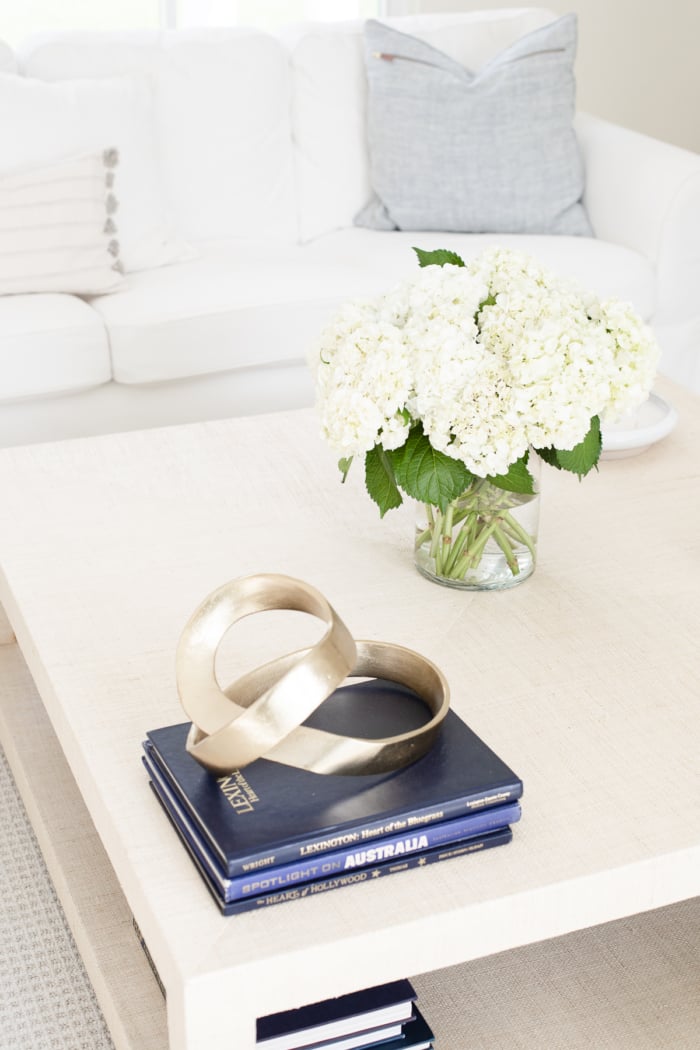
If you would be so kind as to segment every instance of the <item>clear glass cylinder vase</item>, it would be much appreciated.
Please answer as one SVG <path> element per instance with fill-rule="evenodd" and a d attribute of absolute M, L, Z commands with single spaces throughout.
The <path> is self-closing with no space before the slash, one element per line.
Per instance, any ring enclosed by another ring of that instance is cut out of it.
<path fill-rule="evenodd" d="M 534 481 L 534 494 L 521 494 L 504 490 L 479 477 L 456 499 L 447 506 L 444 512 L 429 504 L 417 504 L 415 548 L 415 563 L 418 570 L 429 579 L 447 586 L 470 590 L 501 589 L 514 586 L 528 578 L 535 569 L 539 508 L 540 460 L 532 453 L 527 464 Z"/>

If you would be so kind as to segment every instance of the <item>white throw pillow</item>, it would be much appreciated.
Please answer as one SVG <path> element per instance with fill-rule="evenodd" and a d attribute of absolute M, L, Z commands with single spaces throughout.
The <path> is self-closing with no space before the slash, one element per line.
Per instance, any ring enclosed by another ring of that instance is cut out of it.
<path fill-rule="evenodd" d="M 120 157 L 119 180 L 119 209 L 114 219 L 121 247 L 121 258 L 126 271 L 141 270 L 176 261 L 188 254 L 187 246 L 173 234 L 164 209 L 154 139 L 152 94 L 149 78 L 144 75 L 65 81 L 52 83 L 11 74 L 0 74 L 0 176 L 9 175 L 109 148 L 117 148 Z"/>
<path fill-rule="evenodd" d="M 111 215 L 115 211 L 114 172 L 117 162 L 116 151 L 102 151 L 12 176 L 0 177 L 0 295 L 55 292 L 91 295 L 113 291 L 123 284 L 118 244 Z"/>

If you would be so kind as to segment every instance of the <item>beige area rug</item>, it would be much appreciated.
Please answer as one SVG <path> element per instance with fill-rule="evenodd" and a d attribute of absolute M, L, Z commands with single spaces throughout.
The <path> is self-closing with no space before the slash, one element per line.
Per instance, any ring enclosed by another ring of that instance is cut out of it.
<path fill-rule="evenodd" d="M 413 980 L 421 1002 L 429 1003 L 429 1017 L 437 1038 L 435 1050 L 700 1050 L 700 897 L 678 904 L 475 961 L 447 971 L 437 971 Z"/>
<path fill-rule="evenodd" d="M 113 1045 L 60 904 L 57 898 L 3 752 L 0 752 L 0 1050 L 113 1050 Z"/>

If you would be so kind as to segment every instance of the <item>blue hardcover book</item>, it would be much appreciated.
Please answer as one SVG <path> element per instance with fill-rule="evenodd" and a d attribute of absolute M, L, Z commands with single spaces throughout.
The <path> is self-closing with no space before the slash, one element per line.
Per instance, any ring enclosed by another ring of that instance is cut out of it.
<path fill-rule="evenodd" d="M 417 762 L 392 774 L 360 776 L 319 775 L 263 759 L 225 777 L 217 777 L 200 766 L 185 750 L 188 723 L 149 731 L 144 746 L 228 877 L 248 874 L 346 847 L 358 848 L 378 837 L 413 832 L 435 823 L 519 799 L 523 790 L 522 780 L 451 709 L 432 749 Z M 379 739 L 412 729 L 426 722 L 426 705 L 408 689 L 386 682 L 376 680 L 340 687 L 306 723 L 330 731 Z"/>
<path fill-rule="evenodd" d="M 434 1034 L 417 1007 L 415 1013 L 415 1019 L 409 1024 L 405 1026 L 401 1035 L 387 1042 L 383 1041 L 365 1046 L 363 1050 L 432 1050 Z M 321 1050 L 321 1048 L 315 1048 L 315 1050 Z M 327 1048 L 327 1050 L 333 1050 L 333 1048 Z"/>
<path fill-rule="evenodd" d="M 308 1042 L 314 1035 L 317 1029 L 308 1029 L 297 1032 L 282 1033 L 278 1036 L 263 1040 L 259 1038 L 257 1044 L 261 1050 L 376 1050 L 428 1050 L 432 1047 L 433 1033 L 418 1008 L 414 1006 L 414 1013 L 407 1023 L 396 1025 L 396 1033 L 388 1038 L 381 1034 L 389 1028 L 356 1031 L 319 1042 Z M 361 1025 L 365 1023 L 364 1018 L 360 1017 L 344 1019 L 344 1031 L 349 1031 L 349 1025 Z M 376 1038 L 372 1032 L 379 1032 Z M 326 1028 L 322 1026 L 324 1033 Z"/>
<path fill-rule="evenodd" d="M 341 872 L 371 866 L 389 859 L 399 860 L 406 855 L 438 846 L 444 846 L 516 823 L 521 817 L 520 803 L 516 801 L 474 812 L 449 820 L 427 825 L 415 831 L 371 839 L 361 845 L 321 854 L 306 860 L 256 871 L 242 876 L 227 877 L 222 871 L 203 838 L 171 790 L 157 766 L 147 754 L 142 759 L 155 791 L 173 823 L 216 885 L 221 896 L 227 902 L 278 890 Z"/>
<path fill-rule="evenodd" d="M 432 1050 L 434 1034 L 417 1008 L 415 1012 L 415 1019 L 404 1027 L 402 1033 L 389 1040 L 382 1040 L 369 1043 L 364 1042 L 356 1043 L 357 1050 L 400 1050 Z M 351 1050 L 338 1043 L 323 1043 L 303 1049 L 305 1050 Z"/>
<path fill-rule="evenodd" d="M 412 1022 L 417 1013 L 414 1006 L 416 992 L 408 979 L 402 979 L 259 1018 L 256 1027 L 256 1038 L 261 1050 L 297 1050 L 297 1048 L 331 1044 L 334 1048 L 338 1040 L 368 1034 L 362 1046 L 372 1045 L 371 1031 L 395 1025 L 400 1035 L 405 1022 Z"/>
<path fill-rule="evenodd" d="M 332 890 L 371 881 L 386 875 L 399 873 L 414 868 L 475 853 L 506 844 L 512 841 L 512 831 L 510 826 L 445 847 L 438 847 L 406 856 L 399 861 L 385 861 L 372 867 L 334 875 L 278 892 L 267 893 L 226 903 L 221 896 L 216 885 L 186 839 L 180 836 L 182 842 L 199 871 L 206 886 L 224 916 L 228 916 L 250 910 L 259 910 L 275 905 L 316 895 Z M 180 832 L 170 813 L 163 805 L 153 785 L 150 781 L 150 786 L 176 831 Z"/>

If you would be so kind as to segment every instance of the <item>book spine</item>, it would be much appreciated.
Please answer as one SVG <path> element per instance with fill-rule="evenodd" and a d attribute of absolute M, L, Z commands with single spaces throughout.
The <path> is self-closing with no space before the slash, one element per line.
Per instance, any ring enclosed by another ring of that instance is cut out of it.
<path fill-rule="evenodd" d="M 182 839 L 186 842 L 217 888 L 217 892 L 228 902 L 290 888 L 295 885 L 392 860 L 397 862 L 408 854 L 448 845 L 510 825 L 520 820 L 521 812 L 519 801 L 430 826 L 413 835 L 391 836 L 365 844 L 359 849 L 350 849 L 323 854 L 309 862 L 295 862 L 250 875 L 227 878 L 215 862 L 204 840 L 156 766 L 144 755 L 142 761 L 151 779 L 151 785 Z"/>
<path fill-rule="evenodd" d="M 152 780 L 149 786 L 198 870 L 209 892 L 224 915 L 230 915 L 249 910 L 260 909 L 362 882 L 369 882 L 388 874 L 394 874 L 414 868 L 483 851 L 512 841 L 512 831 L 510 827 L 498 829 L 443 848 L 439 847 L 411 855 L 399 861 L 385 862 L 366 869 L 342 873 L 279 892 L 269 893 L 232 902 L 226 902 L 189 841 L 181 833 L 174 815 L 164 802 Z"/>
<path fill-rule="evenodd" d="M 311 837 L 287 844 L 275 850 L 273 862 L 265 851 L 226 863 L 226 872 L 229 877 L 244 874 L 249 876 L 278 865 L 301 861 L 337 850 L 339 846 L 346 845 L 356 849 L 364 844 L 399 831 L 416 833 L 432 825 L 514 801 L 522 796 L 522 782 L 516 782 L 502 786 L 497 790 L 449 800 L 436 808 L 425 807 L 414 810 L 402 810 L 388 818 L 344 828 L 329 837 Z"/>
<path fill-rule="evenodd" d="M 266 893 L 288 889 L 298 884 L 373 866 L 391 860 L 399 863 L 410 855 L 440 846 L 445 847 L 455 842 L 486 833 L 517 822 L 521 815 L 520 803 L 515 802 L 432 825 L 409 835 L 396 835 L 370 840 L 360 847 L 325 853 L 306 862 L 298 861 L 242 876 L 225 879 L 222 886 L 225 900 L 229 902 Z"/>
<path fill-rule="evenodd" d="M 347 872 L 278 892 L 271 893 L 227 903 L 216 897 L 213 887 L 209 886 L 223 914 L 230 915 L 249 910 L 261 910 L 274 905 L 313 896 L 344 887 L 373 881 L 386 875 L 395 874 L 414 868 L 483 851 L 487 849 L 506 844 L 512 840 L 511 828 L 504 828 L 463 842 L 405 857 L 401 861 L 379 864 L 371 868 Z"/>
<path fill-rule="evenodd" d="M 170 773 L 157 748 L 151 745 L 147 752 L 219 860 L 223 873 L 230 878 L 244 875 L 251 876 L 267 869 L 296 861 L 307 861 L 312 857 L 333 851 L 345 846 L 357 849 L 371 840 L 399 832 L 414 833 L 428 826 L 518 800 L 524 791 L 522 781 L 517 779 L 487 790 L 448 800 L 435 807 L 427 806 L 413 810 L 400 810 L 390 816 L 358 825 L 345 825 L 327 836 L 308 836 L 275 848 L 273 856 L 263 850 L 232 859 L 225 857 L 196 810 Z"/>

